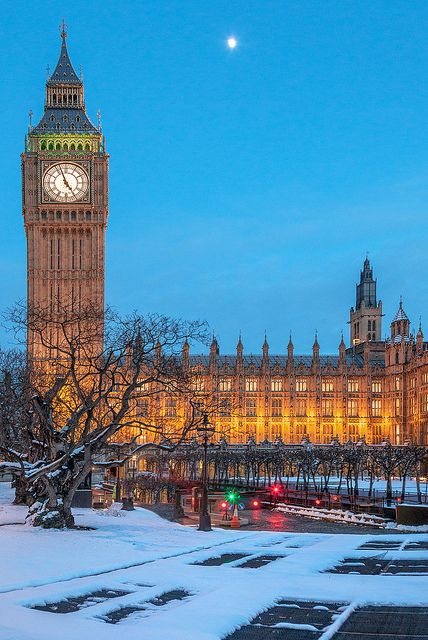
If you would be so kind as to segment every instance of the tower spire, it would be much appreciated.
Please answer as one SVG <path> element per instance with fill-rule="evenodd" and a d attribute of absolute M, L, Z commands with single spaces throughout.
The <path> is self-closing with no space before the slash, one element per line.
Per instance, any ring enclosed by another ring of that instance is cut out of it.
<path fill-rule="evenodd" d="M 65 41 L 67 37 L 67 26 L 65 23 L 65 21 L 63 17 L 60 27 L 61 31 L 61 37 L 64 44 L 65 42 Z"/>

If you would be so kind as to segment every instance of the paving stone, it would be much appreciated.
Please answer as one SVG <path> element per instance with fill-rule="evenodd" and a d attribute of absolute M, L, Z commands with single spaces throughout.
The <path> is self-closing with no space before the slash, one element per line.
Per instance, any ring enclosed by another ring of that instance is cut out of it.
<path fill-rule="evenodd" d="M 428 540 L 424 541 L 413 541 L 405 545 L 404 550 L 407 551 L 411 551 L 413 550 L 417 551 L 424 550 L 428 550 Z"/>
<path fill-rule="evenodd" d="M 289 600 L 279 600 L 275 606 L 256 616 L 249 625 L 245 625 L 223 640 L 308 640 L 312 639 L 316 640 L 333 621 L 334 617 L 339 614 L 347 606 L 342 603 L 330 603 L 313 601 L 309 602 Z M 302 625 L 301 629 L 274 626 L 282 624 Z M 304 627 L 309 625 L 316 628 L 312 630 Z"/>
<path fill-rule="evenodd" d="M 237 565 L 236 568 L 259 568 L 265 566 L 270 563 L 278 559 L 286 557 L 285 555 L 262 555 L 264 556 L 259 556 L 255 558 L 251 558 L 242 564 Z"/>
<path fill-rule="evenodd" d="M 226 553 L 216 557 L 209 558 L 203 561 L 198 562 L 194 562 L 193 565 L 202 566 L 219 566 L 244 558 L 248 556 L 248 554 L 236 553 Z"/>
<path fill-rule="evenodd" d="M 352 637 L 356 640 L 363 638 L 369 640 L 374 637 L 378 640 L 385 638 L 397 640 L 403 638 L 407 640 L 419 640 L 428 638 L 428 608 L 422 607 L 364 607 L 353 612 L 334 636 L 334 640 L 344 640 Z"/>
<path fill-rule="evenodd" d="M 112 598 L 120 597 L 131 593 L 130 591 L 126 591 L 107 589 L 103 589 L 80 596 L 73 596 L 54 603 L 49 603 L 42 605 L 35 605 L 30 608 L 42 611 L 47 611 L 53 613 L 69 613 L 77 611 L 81 609 L 89 607 Z"/>
<path fill-rule="evenodd" d="M 333 568 L 327 570 L 328 573 L 345 574 L 374 575 L 378 575 L 387 567 L 391 560 L 386 560 L 375 557 L 370 558 L 347 558 Z"/>
<path fill-rule="evenodd" d="M 422 560 L 415 559 L 413 560 L 394 560 L 390 562 L 383 572 L 386 575 L 398 575 L 409 574 L 428 575 L 428 560 Z"/>
<path fill-rule="evenodd" d="M 403 542 L 391 540 L 381 540 L 375 539 L 377 540 L 371 540 L 366 542 L 357 549 L 360 550 L 398 550 Z"/>
<path fill-rule="evenodd" d="M 191 595 L 189 592 L 179 589 L 166 592 L 148 601 L 135 605 L 126 606 L 113 611 L 99 618 L 110 624 L 116 624 L 133 614 L 146 612 L 147 616 L 153 611 L 153 607 L 159 607 L 164 606 L 170 602 L 176 600 L 183 600 Z"/>
<path fill-rule="evenodd" d="M 239 629 L 232 634 L 223 639 L 226 640 L 313 640 L 319 639 L 321 632 L 314 632 L 306 630 L 287 629 L 283 628 L 276 629 L 268 627 L 260 627 L 248 625 Z"/>

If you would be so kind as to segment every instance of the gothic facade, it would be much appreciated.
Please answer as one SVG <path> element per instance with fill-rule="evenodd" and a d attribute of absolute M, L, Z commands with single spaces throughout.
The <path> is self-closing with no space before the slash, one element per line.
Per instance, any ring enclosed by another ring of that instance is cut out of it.
<path fill-rule="evenodd" d="M 380 341 L 382 329 L 382 303 L 377 301 L 376 286 L 370 262 L 366 259 L 357 285 L 356 304 L 350 311 L 350 348 L 346 347 L 343 336 L 336 354 L 321 356 L 317 336 L 310 355 L 296 355 L 290 336 L 286 355 L 271 355 L 266 337 L 260 355 L 245 355 L 240 337 L 235 355 L 221 355 L 217 341 L 214 337 L 208 356 L 191 355 L 187 344 L 183 346 L 182 362 L 193 372 L 195 388 L 215 399 L 218 410 L 213 419 L 218 434 L 225 434 L 230 442 L 245 442 L 250 436 L 259 441 L 281 437 L 286 443 L 299 443 L 307 436 L 314 443 L 328 443 L 336 437 L 341 441 L 365 439 L 368 444 L 379 444 L 388 437 L 392 443 L 401 444 L 412 441 L 428 445 L 428 343 L 424 342 L 421 327 L 415 336 L 410 333 L 410 322 L 401 303 L 390 327 L 390 338 Z M 167 398 L 165 411 L 175 413 Z"/>

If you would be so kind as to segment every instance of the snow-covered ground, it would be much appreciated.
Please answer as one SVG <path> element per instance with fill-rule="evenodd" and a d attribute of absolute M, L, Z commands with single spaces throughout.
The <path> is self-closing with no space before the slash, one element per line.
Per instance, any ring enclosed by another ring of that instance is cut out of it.
<path fill-rule="evenodd" d="M 382 557 L 413 559 L 428 558 L 428 551 L 405 551 L 404 546 L 408 540 L 428 540 L 428 534 L 397 534 L 384 536 L 388 541 L 399 540 L 402 544 L 398 550 L 383 552 L 356 549 L 372 537 L 379 541 L 383 536 L 292 534 L 276 532 L 217 530 L 207 533 L 165 521 L 147 510 L 138 509 L 133 512 L 102 512 L 82 509 L 75 512 L 77 523 L 96 528 L 92 530 L 54 531 L 39 530 L 20 524 L 0 525 L 0 640 L 87 640 L 142 640 L 219 640 L 281 598 L 309 599 L 345 603 L 350 608 L 362 603 L 428 605 L 428 576 L 340 575 L 322 572 L 345 558 L 361 558 L 380 553 Z M 94 597 L 74 613 L 58 613 L 30 608 L 60 602 L 81 595 L 116 590 L 126 593 L 106 599 Z M 0 482 L 0 523 L 23 522 L 26 508 L 9 506 L 12 495 L 10 489 Z M 194 564 L 226 553 L 242 553 L 247 557 L 221 566 L 198 566 Z M 271 554 L 285 556 L 257 569 L 236 568 L 250 557 Z M 184 589 L 189 595 L 185 599 L 172 601 L 163 606 L 147 603 L 165 592 Z M 142 606 L 116 624 L 106 622 L 112 612 L 136 605 Z M 321 637 L 325 640 L 331 637 L 331 629 Z"/>

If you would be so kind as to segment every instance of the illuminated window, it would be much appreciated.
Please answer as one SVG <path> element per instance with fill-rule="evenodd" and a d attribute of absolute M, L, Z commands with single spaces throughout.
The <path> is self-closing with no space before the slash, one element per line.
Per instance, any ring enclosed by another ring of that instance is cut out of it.
<path fill-rule="evenodd" d="M 411 389 L 415 389 L 416 383 L 416 378 L 414 377 L 413 376 L 410 380 L 410 387 Z"/>
<path fill-rule="evenodd" d="M 197 391 L 204 391 L 205 387 L 205 382 L 204 378 L 200 376 L 195 376 L 197 377 L 193 378 L 192 385 L 194 390 Z"/>
<path fill-rule="evenodd" d="M 221 417 L 225 417 L 230 416 L 231 412 L 231 404 L 229 399 L 222 399 L 220 402 L 219 410 L 219 414 Z"/>
<path fill-rule="evenodd" d="M 245 380 L 246 386 L 246 391 L 257 391 L 258 387 L 258 382 L 257 378 L 246 378 L 246 382 Z"/>
<path fill-rule="evenodd" d="M 421 411 L 424 413 L 428 413 L 428 394 L 422 394 L 421 399 Z"/>
<path fill-rule="evenodd" d="M 428 372 L 422 375 L 422 382 L 423 384 L 427 384 L 428 382 Z"/>
<path fill-rule="evenodd" d="M 274 417 L 278 417 L 282 416 L 282 400 L 280 399 L 273 399 L 272 402 L 272 416 Z"/>
<path fill-rule="evenodd" d="M 333 424 L 324 424 L 323 423 L 322 428 L 323 437 L 325 441 L 330 441 L 333 437 Z"/>
<path fill-rule="evenodd" d="M 231 378 L 227 377 L 229 378 L 221 378 L 219 379 L 219 383 L 218 385 L 219 391 L 226 392 L 231 391 L 232 385 L 232 383 Z"/>
<path fill-rule="evenodd" d="M 401 413 L 401 402 L 400 398 L 395 398 L 395 413 L 396 415 L 400 415 Z"/>
<path fill-rule="evenodd" d="M 257 414 L 257 405 L 256 400 L 251 399 L 247 399 L 246 402 L 246 416 L 249 417 L 255 417 Z"/>
<path fill-rule="evenodd" d="M 303 392 L 307 391 L 307 382 L 306 378 L 297 378 L 296 381 L 296 391 L 299 392 Z"/>
<path fill-rule="evenodd" d="M 324 379 L 322 381 L 322 391 L 325 392 L 333 392 L 334 390 L 333 380 Z"/>
<path fill-rule="evenodd" d="M 396 376 L 395 379 L 395 390 L 398 391 L 400 390 L 401 386 L 401 380 L 399 376 Z"/>
<path fill-rule="evenodd" d="M 333 410 L 334 408 L 332 399 L 322 399 L 322 415 L 326 417 L 332 417 L 333 415 Z"/>
<path fill-rule="evenodd" d="M 348 392 L 354 393 L 359 391 L 359 381 L 356 379 L 349 379 L 348 382 Z"/>
<path fill-rule="evenodd" d="M 137 399 L 136 404 L 136 418 L 140 417 L 140 418 L 149 416 L 148 415 L 148 400 L 146 399 Z"/>
<path fill-rule="evenodd" d="M 299 416 L 306 416 L 306 400 L 302 399 L 299 399 L 296 404 L 296 415 Z"/>
<path fill-rule="evenodd" d="M 379 399 L 374 399 L 371 404 L 372 412 L 372 416 L 376 417 L 380 417 L 382 414 L 382 407 L 381 400 Z"/>
<path fill-rule="evenodd" d="M 275 392 L 279 392 L 282 391 L 283 388 L 282 379 L 278 378 L 275 378 L 271 380 L 271 391 Z"/>
<path fill-rule="evenodd" d="M 358 417 L 359 413 L 358 400 L 354 399 L 349 399 L 348 402 L 348 416 L 351 417 Z"/>
<path fill-rule="evenodd" d="M 382 386 L 380 381 L 373 381 L 372 384 L 372 392 L 375 393 L 381 393 L 382 389 Z"/>
<path fill-rule="evenodd" d="M 296 435 L 300 438 L 302 438 L 305 434 L 306 436 L 306 425 L 302 424 L 297 424 L 296 427 Z"/>
<path fill-rule="evenodd" d="M 168 418 L 176 417 L 177 415 L 177 402 L 175 399 L 167 398 L 165 401 L 165 417 L 170 417 Z"/>
<path fill-rule="evenodd" d="M 351 424 L 353 423 L 349 424 L 349 435 L 352 440 L 356 440 L 360 437 L 359 436 L 358 424 Z"/>

